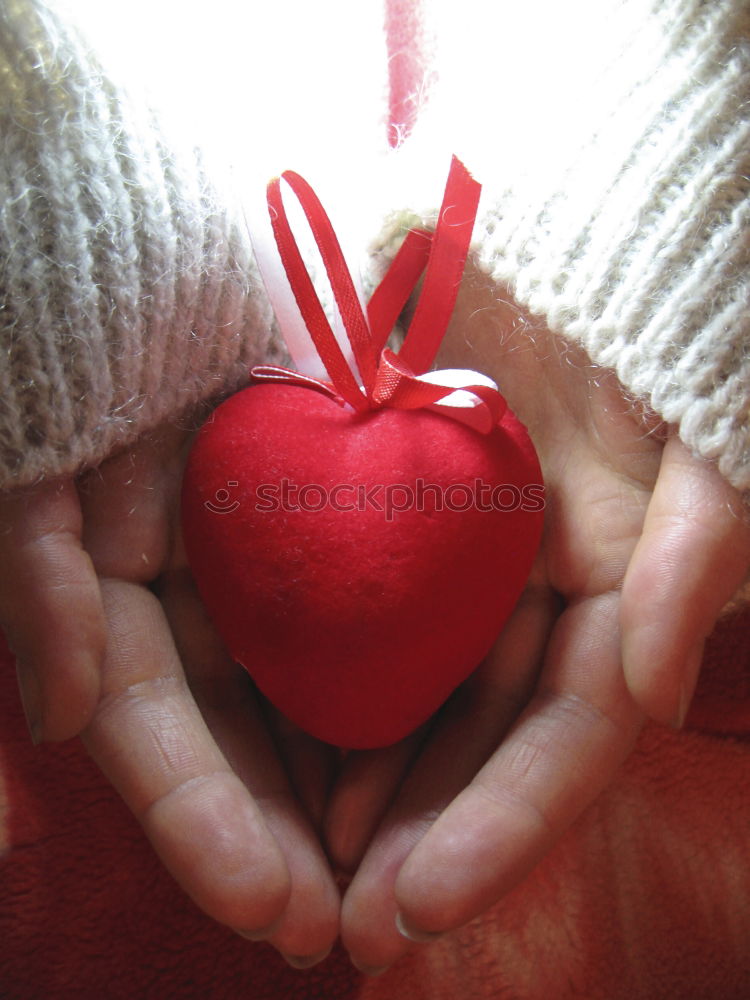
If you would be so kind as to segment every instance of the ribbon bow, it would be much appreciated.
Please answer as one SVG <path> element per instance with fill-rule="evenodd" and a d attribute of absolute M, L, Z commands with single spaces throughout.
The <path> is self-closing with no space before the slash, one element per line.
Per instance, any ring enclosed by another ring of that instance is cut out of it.
<path fill-rule="evenodd" d="M 454 307 L 468 252 L 481 188 L 458 159 L 453 157 L 435 232 L 411 230 L 364 310 L 331 222 L 313 189 L 303 178 L 291 170 L 272 180 L 267 187 L 267 205 L 277 250 L 297 308 L 330 382 L 297 370 L 274 366 L 255 366 L 250 373 L 254 379 L 303 385 L 321 391 L 361 412 L 385 406 L 400 409 L 430 408 L 486 433 L 498 423 L 508 406 L 493 380 L 470 370 L 450 369 L 427 373 L 439 348 Z M 320 253 L 346 335 L 343 350 L 321 304 L 293 234 L 282 197 L 281 180 L 289 186 L 299 202 Z M 262 275 L 292 356 L 305 356 L 299 340 L 283 318 L 291 313 L 278 281 L 271 276 L 272 266 L 253 240 Z M 398 354 L 384 345 L 423 272 L 424 282 L 416 309 Z"/>

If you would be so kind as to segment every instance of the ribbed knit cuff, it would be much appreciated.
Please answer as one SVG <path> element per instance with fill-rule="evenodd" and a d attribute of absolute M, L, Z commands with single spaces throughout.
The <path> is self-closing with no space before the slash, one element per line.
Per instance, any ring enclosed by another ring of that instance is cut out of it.
<path fill-rule="evenodd" d="M 520 303 L 545 318 L 551 328 L 583 344 L 593 361 L 614 368 L 626 388 L 649 402 L 697 454 L 716 460 L 721 471 L 737 488 L 750 489 L 750 7 L 745 0 L 605 0 L 553 6 L 531 2 L 513 18 L 507 11 L 491 24 L 475 22 L 479 45 L 486 31 L 497 59 L 464 61 L 464 80 L 455 53 L 443 52 L 439 85 L 404 155 L 406 163 L 445 163 L 451 145 L 485 186 L 477 237 L 479 260 L 493 279 L 510 287 Z M 473 13 L 462 4 L 451 7 L 455 33 Z"/>
<path fill-rule="evenodd" d="M 132 103 L 105 74 L 77 35 L 38 0 L 3 0 L 0 17 L 0 489 L 32 482 L 40 477 L 75 472 L 198 401 L 229 390 L 243 382 L 252 363 L 272 353 L 270 312 L 253 270 L 248 238 L 228 203 L 211 189 L 197 153 L 171 144 L 145 109 Z"/>

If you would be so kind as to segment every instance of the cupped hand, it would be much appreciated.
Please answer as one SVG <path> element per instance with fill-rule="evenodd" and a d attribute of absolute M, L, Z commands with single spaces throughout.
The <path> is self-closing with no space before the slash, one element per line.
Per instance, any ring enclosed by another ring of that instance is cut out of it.
<path fill-rule="evenodd" d="M 385 751 L 349 755 L 328 799 L 337 759 L 333 751 L 300 734 L 260 703 L 244 672 L 231 663 L 201 609 L 174 525 L 187 434 L 173 429 L 150 436 L 79 480 L 48 483 L 6 496 L 0 504 L 0 617 L 19 660 L 19 681 L 34 738 L 63 739 L 81 731 L 88 748 L 138 817 L 169 870 L 205 912 L 251 937 L 266 937 L 296 965 L 310 964 L 329 948 L 338 930 L 339 895 L 316 834 L 325 810 L 327 845 L 334 864 L 355 874 L 343 904 L 342 935 L 356 963 L 368 969 L 387 967 L 409 946 L 403 931 L 418 940 L 462 924 L 488 907 L 524 876 L 609 780 L 637 737 L 644 711 L 662 722 L 681 723 L 696 679 L 703 641 L 750 564 L 750 536 L 739 497 L 708 464 L 691 457 L 673 433 L 626 396 L 616 381 L 477 281 L 467 283 L 440 364 L 476 368 L 493 376 L 531 432 L 542 459 L 547 487 L 546 535 L 528 587 L 490 656 L 425 730 Z"/>
<path fill-rule="evenodd" d="M 529 430 L 540 454 L 546 485 L 545 531 L 541 549 L 524 595 L 485 663 L 455 694 L 428 730 L 389 750 L 350 755 L 333 791 L 326 819 L 327 840 L 333 861 L 353 874 L 342 908 L 342 938 L 358 967 L 373 972 L 389 967 L 415 941 L 426 941 L 481 914 L 523 878 L 610 780 L 634 744 L 646 713 L 661 722 L 681 726 L 695 685 L 705 639 L 750 566 L 750 533 L 740 497 L 710 464 L 691 456 L 674 432 L 624 393 L 613 374 L 591 365 L 581 351 L 561 341 L 474 275 L 467 281 L 439 361 L 441 367 L 472 367 L 492 376 Z"/>
<path fill-rule="evenodd" d="M 332 750 L 290 732 L 261 704 L 245 672 L 231 661 L 206 618 L 189 574 L 177 529 L 178 493 L 188 434 L 174 428 L 150 435 L 79 479 L 45 483 L 6 496 L 0 504 L 0 618 L 18 660 L 20 689 L 34 739 L 59 740 L 81 733 L 85 745 L 137 817 L 163 861 L 182 887 L 206 913 L 251 939 L 269 939 L 297 968 L 315 963 L 329 950 L 338 933 L 340 897 L 316 830 L 335 757 Z"/>

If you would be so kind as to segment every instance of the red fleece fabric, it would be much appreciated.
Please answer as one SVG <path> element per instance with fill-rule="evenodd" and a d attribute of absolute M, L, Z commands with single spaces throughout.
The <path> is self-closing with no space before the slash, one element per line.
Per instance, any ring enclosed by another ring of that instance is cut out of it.
<path fill-rule="evenodd" d="M 431 73 L 430 64 L 434 42 L 426 31 L 421 13 L 422 5 L 421 0 L 386 0 L 385 7 L 386 42 L 389 55 L 388 69 L 389 79 L 389 143 L 396 147 L 410 132 L 418 117 L 420 106 L 429 88 Z"/>
<path fill-rule="evenodd" d="M 153 854 L 137 825 L 76 741 L 34 749 L 29 743 L 8 652 L 0 654 L 0 992 L 4 1000 L 165 1000 L 308 1000 L 443 1000 L 515 997 L 521 1000 L 746 1000 L 750 992 L 750 615 L 747 611 L 723 623 L 710 642 L 695 704 L 683 733 L 648 727 L 616 781 L 581 818 L 524 883 L 484 917 L 429 946 L 416 948 L 380 979 L 366 980 L 338 949 L 320 967 L 303 973 L 289 969 L 269 945 L 248 943 L 204 917 L 178 890 Z"/>

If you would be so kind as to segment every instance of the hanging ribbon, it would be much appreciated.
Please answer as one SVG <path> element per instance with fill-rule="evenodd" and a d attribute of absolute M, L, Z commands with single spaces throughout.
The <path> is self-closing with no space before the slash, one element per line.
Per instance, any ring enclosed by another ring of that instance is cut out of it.
<path fill-rule="evenodd" d="M 266 381 L 280 381 L 316 389 L 363 412 L 385 406 L 398 409 L 429 408 L 449 416 L 487 434 L 499 421 L 508 406 L 493 381 L 476 372 L 450 369 L 425 374 L 433 362 L 452 314 L 469 248 L 481 188 L 458 159 L 453 157 L 435 232 L 411 230 L 364 310 L 336 235 L 325 210 L 310 185 L 297 174 L 289 170 L 268 184 L 267 203 L 275 242 L 296 304 L 330 380 L 326 381 L 294 370 L 275 366 L 256 366 L 250 371 L 253 378 Z M 292 231 L 282 197 L 281 180 L 287 184 L 299 202 L 319 250 L 351 350 L 356 374 L 336 337 L 318 297 Z M 384 345 L 400 314 L 423 274 L 424 280 L 417 306 L 398 355 Z"/>

